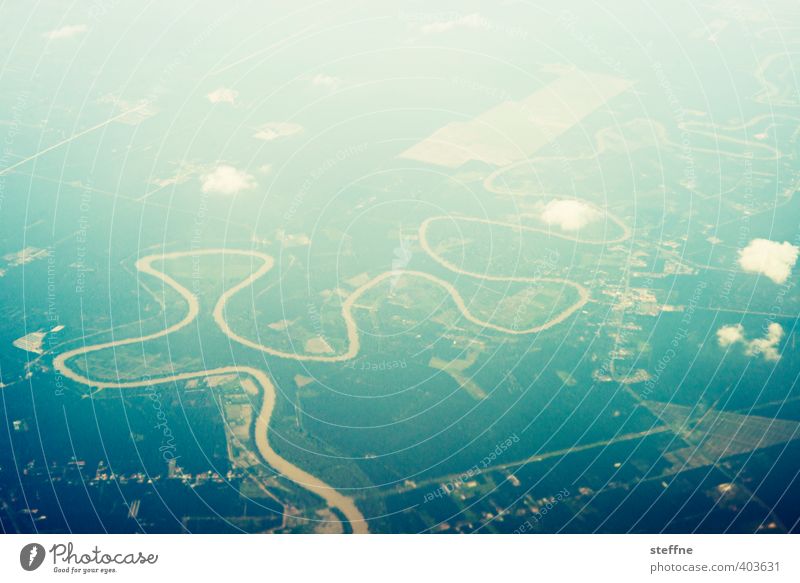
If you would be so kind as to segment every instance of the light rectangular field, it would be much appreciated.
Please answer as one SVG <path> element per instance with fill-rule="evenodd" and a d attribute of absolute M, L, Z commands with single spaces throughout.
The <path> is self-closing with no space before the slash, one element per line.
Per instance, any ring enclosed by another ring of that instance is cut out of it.
<path fill-rule="evenodd" d="M 456 168 L 470 161 L 478 161 L 497 166 L 504 166 L 523 159 L 557 138 L 614 97 L 627 90 L 632 84 L 627 80 L 612 76 L 573 71 L 565 74 L 523 100 L 505 102 L 483 113 L 471 121 L 450 123 L 402 153 L 400 157 L 452 168 Z"/>

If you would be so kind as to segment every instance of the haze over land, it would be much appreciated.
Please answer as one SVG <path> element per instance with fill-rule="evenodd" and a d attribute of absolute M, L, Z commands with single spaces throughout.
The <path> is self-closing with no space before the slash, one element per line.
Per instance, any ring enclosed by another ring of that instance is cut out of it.
<path fill-rule="evenodd" d="M 797 5 L 777 1 L 767 15 L 756 2 L 649 7 L 633 1 L 610 7 L 575 1 L 555 7 L 490 3 L 396 6 L 383 2 L 199 4 L 73 6 L 47 3 L 0 7 L 0 21 L 15 24 L 4 40 L 0 126 L 0 305 L 7 330 L 0 349 L 0 524 L 5 532 L 489 532 L 795 532 L 798 528 L 800 406 L 796 347 L 800 242 L 798 188 Z"/>

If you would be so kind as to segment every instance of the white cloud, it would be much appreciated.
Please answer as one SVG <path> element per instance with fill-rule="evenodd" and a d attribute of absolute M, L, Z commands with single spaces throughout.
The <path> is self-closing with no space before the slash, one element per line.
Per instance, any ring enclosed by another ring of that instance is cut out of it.
<path fill-rule="evenodd" d="M 724 326 L 717 330 L 717 337 L 720 346 L 727 347 L 739 342 L 744 341 L 744 336 L 743 327 L 740 323 L 735 325 L 730 325 Z"/>
<path fill-rule="evenodd" d="M 215 104 L 220 103 L 227 103 L 234 104 L 236 99 L 238 96 L 238 91 L 229 88 L 221 87 L 207 94 L 207 97 L 210 102 Z"/>
<path fill-rule="evenodd" d="M 114 104 L 123 116 L 115 118 L 117 122 L 129 125 L 137 125 L 146 120 L 156 115 L 158 110 L 153 101 L 148 99 L 141 99 L 134 101 L 123 99 L 118 95 L 107 93 L 98 98 L 96 102 L 102 104 Z"/>
<path fill-rule="evenodd" d="M 777 284 L 783 284 L 788 278 L 797 260 L 800 248 L 787 242 L 780 243 L 764 239 L 754 239 L 743 249 L 739 251 L 739 265 L 747 272 L 763 274 Z"/>
<path fill-rule="evenodd" d="M 770 324 L 764 337 L 753 340 L 748 340 L 744 334 L 743 328 L 741 324 L 724 326 L 717 330 L 717 334 L 719 345 L 723 347 L 728 347 L 741 342 L 745 347 L 745 354 L 748 356 L 761 356 L 768 361 L 776 361 L 780 359 L 780 354 L 777 348 L 784 335 L 784 331 L 781 325 L 774 322 Z"/>
<path fill-rule="evenodd" d="M 420 26 L 420 31 L 425 34 L 432 34 L 441 33 L 460 28 L 476 29 L 488 27 L 486 19 L 476 13 L 468 15 L 455 17 L 450 19 L 442 20 Z"/>
<path fill-rule="evenodd" d="M 339 87 L 343 82 L 340 78 L 324 74 L 318 74 L 310 79 L 312 85 L 331 89 L 335 89 Z"/>
<path fill-rule="evenodd" d="M 544 208 L 540 217 L 542 221 L 549 225 L 558 225 L 562 230 L 569 231 L 573 231 L 578 230 L 600 217 L 600 213 L 590 205 L 576 200 L 552 200 Z"/>
<path fill-rule="evenodd" d="M 255 138 L 266 141 L 269 141 L 299 133 L 303 129 L 301 125 L 288 122 L 271 122 L 261 126 L 254 135 Z"/>
<path fill-rule="evenodd" d="M 229 165 L 219 165 L 211 172 L 201 176 L 202 190 L 205 193 L 215 193 L 227 195 L 234 195 L 241 191 L 250 189 L 255 187 L 256 183 L 254 177 L 247 173 L 237 169 Z"/>
<path fill-rule="evenodd" d="M 749 343 L 745 353 L 749 356 L 754 356 L 763 355 L 764 359 L 768 361 L 777 361 L 780 357 L 777 346 L 784 336 L 784 331 L 781 325 L 777 323 L 771 323 L 768 328 L 768 331 L 764 338 L 754 340 Z"/>
<path fill-rule="evenodd" d="M 67 25 L 57 29 L 44 33 L 45 38 L 52 40 L 64 39 L 74 37 L 87 31 L 88 27 L 82 23 L 77 25 Z"/>
<path fill-rule="evenodd" d="M 158 187 L 163 188 L 184 183 L 188 181 L 192 176 L 198 173 L 201 169 L 196 165 L 191 163 L 187 163 L 182 161 L 178 165 L 177 171 L 171 176 L 163 178 L 155 178 L 150 182 Z"/>

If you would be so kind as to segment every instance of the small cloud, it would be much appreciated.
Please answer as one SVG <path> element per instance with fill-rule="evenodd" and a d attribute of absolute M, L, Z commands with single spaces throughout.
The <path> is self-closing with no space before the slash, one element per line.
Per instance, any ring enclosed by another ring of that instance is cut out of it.
<path fill-rule="evenodd" d="M 339 87 L 343 82 L 343 80 L 337 77 L 324 74 L 318 74 L 310 79 L 312 85 L 326 88 L 331 89 L 335 89 Z"/>
<path fill-rule="evenodd" d="M 717 336 L 720 347 L 728 347 L 738 342 L 744 341 L 743 325 L 739 324 L 731 325 L 724 326 L 717 330 Z"/>
<path fill-rule="evenodd" d="M 70 38 L 85 33 L 88 29 L 87 25 L 82 24 L 76 25 L 67 25 L 57 29 L 44 33 L 43 36 L 50 40 L 54 40 Z"/>
<path fill-rule="evenodd" d="M 552 200 L 544 208 L 540 217 L 542 221 L 549 225 L 558 225 L 562 230 L 569 231 L 573 231 L 578 230 L 600 217 L 600 213 L 590 205 L 576 200 Z"/>
<path fill-rule="evenodd" d="M 774 322 L 769 325 L 765 336 L 754 340 L 748 340 L 745 335 L 741 324 L 731 325 L 724 326 L 717 330 L 717 337 L 720 346 L 726 348 L 738 343 L 745 345 L 745 354 L 748 356 L 762 356 L 767 361 L 777 361 L 781 358 L 778 350 L 778 346 L 784 335 L 783 327 L 779 324 Z"/>
<path fill-rule="evenodd" d="M 205 193 L 214 193 L 226 195 L 234 195 L 241 191 L 254 188 L 256 184 L 254 177 L 246 172 L 237 169 L 229 165 L 219 165 L 211 172 L 201 176 L 202 190 Z"/>
<path fill-rule="evenodd" d="M 220 103 L 225 103 L 234 104 L 236 99 L 238 96 L 238 91 L 229 88 L 221 87 L 207 94 L 207 97 L 210 102 L 215 104 Z"/>
<path fill-rule="evenodd" d="M 184 183 L 188 181 L 190 177 L 200 171 L 199 167 L 190 163 L 182 162 L 178 164 L 177 171 L 171 176 L 160 178 L 155 178 L 150 182 L 159 188 L 163 188 Z"/>
<path fill-rule="evenodd" d="M 117 95 L 109 93 L 98 98 L 96 102 L 100 104 L 114 104 L 123 116 L 116 118 L 117 122 L 129 125 L 137 125 L 146 120 L 154 116 L 158 113 L 158 109 L 152 101 L 148 99 L 140 99 L 136 101 L 132 101 L 124 99 Z"/>
<path fill-rule="evenodd" d="M 461 28 L 472 29 L 487 28 L 487 22 L 485 18 L 475 12 L 474 14 L 456 17 L 427 24 L 421 26 L 420 31 L 425 34 L 434 34 L 446 32 Z"/>
<path fill-rule="evenodd" d="M 777 323 L 771 323 L 768 328 L 767 334 L 763 338 L 754 340 L 749 343 L 745 353 L 749 356 L 755 356 L 762 355 L 766 361 L 776 361 L 780 359 L 780 355 L 777 349 L 777 346 L 784 336 L 784 331 L 781 325 Z"/>
<path fill-rule="evenodd" d="M 797 260 L 800 248 L 787 242 L 780 243 L 764 239 L 754 239 L 743 249 L 739 251 L 739 265 L 747 272 L 763 274 L 777 284 L 783 284 L 788 278 Z"/>
<path fill-rule="evenodd" d="M 271 141 L 279 138 L 289 136 L 301 132 L 303 129 L 301 125 L 288 122 L 272 122 L 260 126 L 254 136 L 255 138 L 266 141 Z"/>

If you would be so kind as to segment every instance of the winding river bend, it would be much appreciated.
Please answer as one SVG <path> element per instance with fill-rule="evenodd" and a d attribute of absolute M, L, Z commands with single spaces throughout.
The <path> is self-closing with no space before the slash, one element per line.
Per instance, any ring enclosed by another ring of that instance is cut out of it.
<path fill-rule="evenodd" d="M 565 279 L 517 276 L 494 276 L 466 271 L 438 255 L 426 240 L 429 224 L 442 218 L 434 217 L 420 225 L 419 238 L 423 250 L 435 261 L 450 271 L 471 277 L 497 281 L 561 283 L 573 287 L 579 294 L 576 302 L 541 325 L 525 329 L 508 328 L 479 319 L 470 312 L 458 291 L 448 282 L 425 272 L 408 270 L 387 271 L 375 277 L 353 291 L 342 304 L 342 313 L 347 335 L 347 349 L 336 355 L 298 354 L 279 350 L 243 337 L 232 330 L 225 317 L 225 306 L 230 299 L 270 271 L 274 265 L 274 259 L 269 255 L 256 251 L 219 248 L 154 254 L 139 258 L 135 268 L 141 273 L 156 278 L 176 291 L 186 302 L 188 309 L 186 314 L 179 322 L 151 334 L 80 347 L 57 355 L 53 362 L 55 368 L 66 378 L 95 389 L 117 389 L 136 388 L 220 375 L 233 374 L 253 381 L 261 390 L 262 404 L 254 425 L 254 440 L 258 451 L 264 461 L 286 478 L 320 496 L 329 507 L 338 509 L 350 524 L 354 533 L 369 533 L 367 521 L 352 499 L 279 455 L 269 444 L 270 423 L 276 400 L 275 386 L 269 376 L 262 370 L 248 366 L 234 365 L 132 381 L 119 381 L 92 379 L 71 368 L 68 362 L 74 358 L 107 349 L 145 342 L 166 336 L 182 329 L 194 321 L 200 313 L 200 303 L 196 295 L 152 263 L 182 258 L 215 255 L 230 255 L 247 256 L 260 260 L 260 266 L 242 281 L 223 292 L 213 308 L 213 318 L 220 330 L 235 342 L 276 357 L 301 361 L 340 362 L 355 358 L 360 350 L 360 342 L 353 310 L 358 298 L 388 279 L 400 277 L 420 278 L 439 285 L 447 292 L 464 317 L 476 325 L 503 333 L 518 335 L 536 333 L 556 325 L 565 320 L 588 301 L 588 290 L 579 284 Z M 458 220 L 482 222 L 519 230 L 519 225 L 465 217 Z M 626 239 L 631 232 L 620 222 L 624 232 L 615 242 Z M 545 232 L 533 227 L 522 227 L 522 230 Z"/>
<path fill-rule="evenodd" d="M 64 377 L 96 389 L 114 388 L 121 389 L 142 387 L 219 375 L 231 374 L 252 379 L 261 388 L 262 404 L 254 426 L 254 438 L 259 453 L 266 463 L 288 479 L 320 496 L 328 506 L 338 509 L 349 522 L 354 533 L 368 533 L 368 526 L 366 520 L 351 498 L 344 495 L 318 478 L 298 467 L 282 457 L 271 447 L 268 437 L 269 426 L 276 400 L 276 390 L 269 376 L 261 370 L 252 367 L 236 365 L 134 381 L 119 382 L 87 378 L 69 367 L 68 361 L 75 357 L 110 348 L 144 342 L 169 335 L 180 330 L 195 320 L 200 310 L 198 297 L 167 274 L 153 267 L 153 262 L 202 255 L 224 254 L 253 256 L 262 260 L 262 266 L 245 280 L 249 284 L 268 272 L 274 264 L 273 258 L 260 252 L 225 249 L 208 249 L 204 250 L 152 255 L 139 259 L 135 265 L 138 270 L 159 279 L 180 294 L 188 304 L 188 312 L 179 322 L 160 331 L 147 335 L 82 347 L 60 354 L 54 360 L 54 366 Z M 231 294 L 222 297 L 217 307 L 222 308 Z"/>

